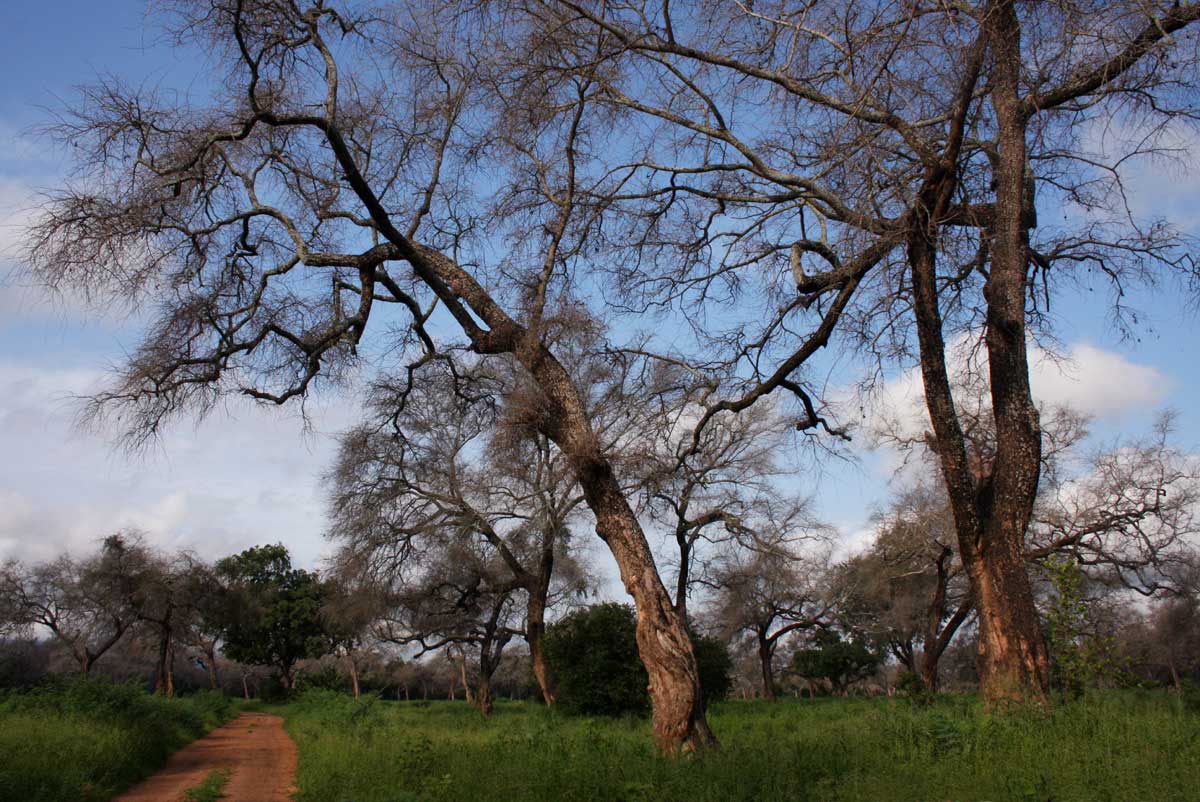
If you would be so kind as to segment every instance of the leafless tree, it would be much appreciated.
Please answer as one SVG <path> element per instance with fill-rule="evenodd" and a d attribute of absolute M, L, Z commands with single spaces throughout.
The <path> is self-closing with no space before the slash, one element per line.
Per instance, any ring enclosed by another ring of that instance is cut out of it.
<path fill-rule="evenodd" d="M 1171 442 L 1173 414 L 1161 414 L 1149 436 L 1097 446 L 1091 443 L 1088 418 L 1070 408 L 1054 407 L 1038 413 L 1044 424 L 1040 489 L 1022 552 L 1030 572 L 1047 559 L 1068 556 L 1079 562 L 1091 581 L 1117 592 L 1128 590 L 1147 596 L 1178 593 L 1195 553 L 1198 472 L 1193 460 Z M 882 517 L 869 552 L 851 561 L 860 602 L 881 614 L 888 633 L 899 636 L 892 652 L 915 671 L 910 636 L 924 630 L 920 672 L 928 688 L 936 689 L 938 661 L 957 631 L 973 612 L 974 598 L 956 585 L 964 578 L 952 532 L 951 511 L 940 483 L 925 480 L 899 492 Z M 984 375 L 970 371 L 955 378 L 955 395 L 972 465 L 986 465 L 995 459 L 997 437 Z M 919 453 L 918 461 L 929 459 L 927 438 L 906 436 L 900 416 L 889 424 L 887 442 Z"/>
<path fill-rule="evenodd" d="M 545 436 L 522 426 L 524 393 L 480 364 L 426 378 L 424 384 L 410 389 L 404 382 L 377 382 L 369 400 L 369 419 L 345 435 L 331 479 L 333 508 L 330 535 L 343 545 L 337 562 L 388 587 L 401 586 L 447 552 L 469 550 L 487 554 L 502 570 L 484 573 L 503 597 L 520 590 L 527 601 L 524 634 L 530 648 L 533 669 L 546 703 L 554 702 L 541 645 L 548 608 L 562 597 L 583 591 L 582 573 L 572 554 L 571 526 L 579 524 L 583 496 L 566 460 Z M 471 390 L 456 396 L 455 385 Z"/>
<path fill-rule="evenodd" d="M 1163 130 L 1194 118 L 1195 23 L 1200 5 L 1162 2 L 1040 3 L 1018 14 L 1014 0 L 967 3 L 699 3 L 674 6 L 646 0 L 600 4 L 567 0 L 530 3 L 548 28 L 587 42 L 605 35 L 614 49 L 594 90 L 597 104 L 627 121 L 628 138 L 609 161 L 613 181 L 603 187 L 607 213 L 593 237 L 638 254 L 615 270 L 624 304 L 647 308 L 669 305 L 696 312 L 719 300 L 747 309 L 742 321 L 699 334 L 722 349 L 744 387 L 711 399 L 705 417 L 744 410 L 778 389 L 796 401 L 798 428 L 845 435 L 821 400 L 813 360 L 838 335 L 881 370 L 896 360 L 919 363 L 937 453 L 979 619 L 979 671 L 988 700 L 1045 696 L 1048 661 L 1021 552 L 1038 489 L 1042 431 L 1029 388 L 1027 338 L 1047 331 L 1050 288 L 1081 280 L 1091 270 L 1112 280 L 1118 315 L 1124 286 L 1173 274 L 1194 278 L 1194 266 L 1170 225 L 1135 220 L 1125 207 L 1120 167 L 1127 159 L 1163 149 Z M 951 388 L 947 343 L 960 332 L 976 336 L 987 355 L 997 439 L 994 460 L 973 466 Z M 1141 133 L 1133 143 L 1097 157 L 1083 139 L 1121 114 Z M 1082 213 L 1038 226 L 1037 206 L 1055 202 Z M 563 69 L 588 69 L 596 60 L 564 47 Z"/>
<path fill-rule="evenodd" d="M 146 554 L 136 534 L 120 533 L 105 538 L 98 553 L 80 561 L 65 555 L 55 560 L 28 567 L 14 561 L 0 567 L 0 605 L 10 628 L 42 627 L 68 648 L 82 675 L 88 676 L 97 661 L 113 648 L 137 622 L 143 605 L 142 596 L 147 565 Z"/>
<path fill-rule="evenodd" d="M 639 462 L 640 491 L 651 519 L 667 532 L 677 552 L 674 602 L 676 610 L 686 619 L 689 597 L 696 582 L 705 583 L 705 566 L 715 555 L 714 548 L 748 538 L 753 517 L 775 497 L 772 481 L 781 471 L 778 454 L 783 444 L 784 421 L 766 405 L 740 417 L 729 416 L 709 426 L 694 440 L 691 425 L 702 412 L 693 392 L 684 392 L 660 407 L 660 417 L 642 435 L 645 458 Z M 792 517 L 801 518 L 807 511 L 802 504 L 792 511 Z"/>
<path fill-rule="evenodd" d="M 413 576 L 387 594 L 385 607 L 376 629 L 376 637 L 384 642 L 416 648 L 415 658 L 444 649 L 448 658 L 457 660 L 469 701 L 487 716 L 493 711 L 491 680 L 502 660 L 505 648 L 513 638 L 522 636 L 515 583 L 502 580 L 507 570 L 493 557 L 481 553 L 470 544 L 459 542 L 456 547 L 442 550 L 421 572 L 419 578 Z M 478 675 L 473 694 L 468 680 L 464 647 L 468 645 L 478 649 Z"/>
<path fill-rule="evenodd" d="M 158 310 L 158 318 L 94 410 L 119 416 L 134 443 L 142 442 L 178 413 L 205 413 L 229 393 L 277 405 L 304 398 L 323 378 L 344 379 L 366 355 L 401 354 L 413 383 L 422 381 L 424 368 L 452 357 L 454 337 L 477 354 L 505 355 L 529 379 L 537 409 L 536 426 L 565 455 L 638 610 L 638 646 L 650 677 L 656 742 L 667 752 L 711 746 L 692 644 L 657 572 L 648 542 L 587 412 L 584 392 L 547 337 L 557 313 L 580 300 L 575 262 L 588 246 L 586 221 L 600 211 L 584 202 L 583 181 L 594 150 L 607 146 L 604 117 L 589 114 L 594 78 L 583 72 L 566 75 L 547 62 L 561 43 L 526 37 L 517 17 L 483 4 L 410 3 L 376 12 L 355 5 L 293 0 L 181 0 L 172 4 L 174 34 L 211 52 L 217 88 L 203 100 L 108 80 L 87 90 L 50 133 L 72 144 L 79 178 L 51 196 L 29 236 L 29 264 L 47 283 Z"/>
<path fill-rule="evenodd" d="M 919 485 L 900 493 L 885 511 L 877 516 L 875 538 L 866 552 L 848 559 L 839 573 L 841 614 L 852 628 L 868 631 L 874 641 L 883 644 L 906 669 L 919 674 L 930 692 L 938 689 L 938 667 L 942 656 L 973 611 L 973 603 L 958 554 L 954 526 L 946 501 L 938 486 Z"/>
<path fill-rule="evenodd" d="M 828 556 L 819 548 L 814 548 L 826 532 L 802 510 L 793 510 L 780 520 L 764 516 L 742 522 L 742 538 L 752 534 L 751 540 L 728 544 L 722 556 L 715 561 L 704 583 L 711 588 L 710 614 L 728 638 L 744 633 L 750 634 L 757 655 L 764 698 L 776 701 L 775 658 L 778 646 L 790 635 L 829 626 L 835 603 L 827 589 Z"/>
<path fill-rule="evenodd" d="M 1026 546 L 1026 557 L 1037 562 L 1061 554 L 1073 557 L 1093 580 L 1148 596 L 1183 593 L 1196 553 L 1196 536 L 1200 531 L 1200 467 L 1193 456 L 1183 453 L 1172 441 L 1174 415 L 1161 414 L 1149 436 L 1117 441 L 1082 457 L 1082 464 L 1068 475 L 1056 470 L 1039 497 Z"/>

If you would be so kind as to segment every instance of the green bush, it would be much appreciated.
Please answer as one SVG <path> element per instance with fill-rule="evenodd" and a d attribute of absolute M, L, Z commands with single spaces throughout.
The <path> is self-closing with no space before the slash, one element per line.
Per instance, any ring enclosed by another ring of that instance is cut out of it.
<path fill-rule="evenodd" d="M 544 640 L 546 658 L 555 683 L 556 702 L 565 712 L 589 715 L 619 715 L 627 713 L 643 713 L 649 710 L 648 677 L 638 655 L 636 640 L 636 617 L 632 607 L 615 603 L 603 603 L 573 612 L 547 628 Z"/>
<path fill-rule="evenodd" d="M 607 715 L 640 714 L 649 711 L 648 677 L 638 655 L 636 640 L 636 613 L 631 606 L 614 603 L 603 603 L 574 612 L 548 628 L 544 640 L 546 657 L 556 686 L 556 701 L 564 712 L 588 715 Z M 702 684 L 708 699 L 721 699 L 727 695 L 731 686 L 732 661 L 724 643 L 715 638 L 699 636 L 693 638 Z"/>
<path fill-rule="evenodd" d="M 870 675 L 883 661 L 883 656 L 872 650 L 862 641 L 854 639 L 843 639 L 837 632 L 823 631 L 816 634 L 812 647 L 799 649 L 793 654 L 791 671 L 801 677 L 808 679 L 824 679 L 829 681 L 835 693 L 845 695 L 849 685 Z"/>
<path fill-rule="evenodd" d="M 732 687 L 733 662 L 726 643 L 718 638 L 710 636 L 693 635 L 693 644 L 706 700 L 710 702 L 719 701 L 727 698 Z"/>
<path fill-rule="evenodd" d="M 59 681 L 28 690 L 0 693 L 0 800 L 31 802 L 100 802 L 157 770 L 175 750 L 231 717 L 235 705 L 226 696 L 210 691 L 173 699 L 152 696 L 136 685 L 121 685 L 102 680 L 79 680 L 67 682 Z"/>

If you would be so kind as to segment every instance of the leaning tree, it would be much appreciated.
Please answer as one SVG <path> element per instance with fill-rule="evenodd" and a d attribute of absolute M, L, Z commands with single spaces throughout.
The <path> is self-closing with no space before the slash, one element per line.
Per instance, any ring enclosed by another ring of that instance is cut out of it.
<path fill-rule="evenodd" d="M 51 286 L 80 288 L 93 298 L 123 300 L 158 313 L 110 388 L 95 398 L 95 411 L 117 416 L 135 444 L 151 437 L 174 415 L 209 412 L 223 397 L 240 396 L 276 405 L 302 400 L 323 381 L 348 378 L 366 357 L 399 356 L 405 377 L 420 384 L 426 367 L 453 359 L 456 348 L 505 357 L 529 379 L 534 425 L 565 457 L 637 607 L 639 648 L 650 678 L 655 739 L 668 752 L 716 744 L 704 716 L 698 669 L 686 626 L 662 584 L 650 547 L 588 412 L 583 390 L 546 334 L 556 319 L 582 304 L 594 287 L 587 271 L 576 271 L 580 255 L 592 248 L 587 224 L 604 210 L 588 200 L 609 177 L 593 169 L 596 150 L 607 147 L 611 121 L 592 111 L 593 91 L 608 68 L 597 58 L 594 73 L 560 71 L 552 61 L 566 47 L 602 53 L 607 36 L 578 44 L 556 38 L 500 4 L 407 3 L 380 10 L 358 3 L 291 0 L 181 0 L 171 3 L 171 31 L 181 45 L 196 45 L 211 56 L 206 90 L 184 95 L 108 78 L 86 89 L 48 132 L 71 146 L 77 178 L 51 194 L 28 236 L 28 263 Z"/>

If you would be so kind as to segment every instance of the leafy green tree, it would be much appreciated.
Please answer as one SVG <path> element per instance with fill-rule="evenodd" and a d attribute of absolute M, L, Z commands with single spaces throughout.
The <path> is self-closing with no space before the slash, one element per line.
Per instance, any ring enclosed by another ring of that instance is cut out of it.
<path fill-rule="evenodd" d="M 1124 681 L 1128 672 L 1118 656 L 1114 638 L 1097 630 L 1092 624 L 1091 605 L 1085 586 L 1086 577 L 1077 559 L 1065 556 L 1048 559 L 1044 565 L 1054 590 L 1046 616 L 1047 641 L 1050 654 L 1050 673 L 1052 686 L 1072 696 L 1080 696 L 1087 687 L 1103 679 Z"/>
<path fill-rule="evenodd" d="M 287 548 L 279 544 L 251 548 L 216 563 L 216 572 L 223 584 L 221 614 L 225 654 L 234 660 L 274 668 L 284 693 L 290 693 L 294 685 L 295 664 L 301 659 L 319 657 L 329 653 L 337 644 L 337 635 L 330 632 L 324 623 L 321 611 L 330 590 L 315 573 L 293 568 Z"/>
<path fill-rule="evenodd" d="M 872 649 L 860 639 L 844 639 L 836 631 L 824 630 L 815 634 L 813 646 L 797 650 L 793 655 L 792 671 L 799 676 L 810 680 L 821 679 L 829 681 L 834 692 L 839 695 L 845 695 L 850 684 L 870 675 L 882 662 L 883 656 Z"/>
<path fill-rule="evenodd" d="M 643 713 L 649 709 L 648 676 L 639 658 L 636 641 L 636 612 L 632 606 L 609 602 L 596 605 L 571 613 L 547 629 L 545 643 L 547 661 L 556 685 L 556 702 L 567 712 L 590 715 L 619 715 L 627 713 Z M 715 638 L 693 635 L 692 639 L 705 696 L 709 700 L 724 697 L 730 690 L 732 662 L 724 643 Z"/>

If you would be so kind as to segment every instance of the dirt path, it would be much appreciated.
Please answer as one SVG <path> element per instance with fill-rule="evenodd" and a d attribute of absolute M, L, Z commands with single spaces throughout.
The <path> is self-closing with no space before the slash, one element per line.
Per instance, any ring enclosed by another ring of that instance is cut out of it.
<path fill-rule="evenodd" d="M 227 769 L 231 774 L 221 802 L 289 802 L 297 763 L 295 745 L 283 728 L 283 721 L 280 717 L 257 713 L 245 713 L 234 721 L 215 730 L 172 755 L 163 769 L 117 798 L 114 802 L 181 802 L 186 791 L 198 785 L 213 771 Z"/>

